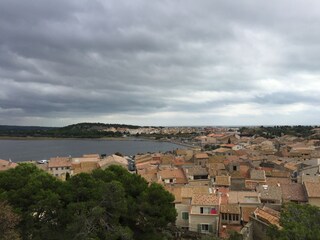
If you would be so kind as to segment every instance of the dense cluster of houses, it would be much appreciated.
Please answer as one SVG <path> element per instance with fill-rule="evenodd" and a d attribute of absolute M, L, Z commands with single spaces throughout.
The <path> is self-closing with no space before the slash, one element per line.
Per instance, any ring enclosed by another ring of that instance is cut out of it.
<path fill-rule="evenodd" d="M 288 202 L 293 202 L 301 204 L 310 204 L 320 207 L 320 141 L 287 136 L 273 139 L 267 139 L 260 137 L 240 137 L 236 132 L 227 132 L 211 133 L 197 138 L 202 144 L 218 146 L 215 150 L 205 151 L 198 149 L 178 149 L 172 152 L 140 154 L 130 158 L 116 155 L 102 156 L 95 154 L 84 155 L 76 158 L 68 157 L 60 157 L 52 158 L 45 164 L 38 164 L 38 166 L 53 175 L 64 180 L 67 175 L 71 176 L 83 172 L 90 172 L 95 169 L 104 169 L 113 164 L 121 165 L 133 173 L 139 174 L 150 183 L 155 182 L 161 184 L 176 197 L 174 203 L 178 214 L 175 225 L 182 231 L 197 232 L 227 238 L 231 230 L 241 233 L 244 239 L 263 239 L 266 235 L 267 227 L 271 224 L 281 227 L 279 223 L 281 204 Z M 10 161 L 0 160 L 0 170 L 5 170 L 17 166 Z"/>
<path fill-rule="evenodd" d="M 217 149 L 210 151 L 203 151 L 187 149 L 176 150 L 174 153 L 158 154 L 148 154 L 136 156 L 136 163 L 137 173 L 144 177 L 148 182 L 156 182 L 161 184 L 175 196 L 175 206 L 178 213 L 176 225 L 183 230 L 211 234 L 227 239 L 231 229 L 243 234 L 243 239 L 264 239 L 268 226 L 272 224 L 281 228 L 279 223 L 281 204 L 288 202 L 293 202 L 301 204 L 311 204 L 320 207 L 320 140 L 307 140 L 290 136 L 285 136 L 275 139 L 267 139 L 260 137 L 241 137 L 235 133 L 218 133 L 212 133 L 206 136 L 197 137 L 206 144 L 220 145 Z"/>

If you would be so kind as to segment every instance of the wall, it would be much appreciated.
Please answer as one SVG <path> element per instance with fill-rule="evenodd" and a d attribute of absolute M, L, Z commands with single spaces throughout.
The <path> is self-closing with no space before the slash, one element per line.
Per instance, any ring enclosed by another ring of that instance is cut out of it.
<path fill-rule="evenodd" d="M 182 212 L 189 212 L 190 206 L 191 205 L 183 204 L 175 204 L 175 208 L 176 208 L 178 214 L 176 220 L 176 226 L 179 227 L 189 227 L 189 219 L 187 220 L 182 219 Z M 189 217 L 190 219 L 190 214 Z"/>

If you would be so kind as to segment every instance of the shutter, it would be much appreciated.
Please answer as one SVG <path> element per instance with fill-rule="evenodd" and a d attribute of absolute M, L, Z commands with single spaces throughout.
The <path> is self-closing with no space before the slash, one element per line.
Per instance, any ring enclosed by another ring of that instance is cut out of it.
<path fill-rule="evenodd" d="M 187 212 L 182 212 L 182 219 L 184 220 L 188 220 L 189 218 L 189 213 Z"/>
<path fill-rule="evenodd" d="M 199 234 L 201 231 L 201 224 L 199 224 L 197 226 Z"/>

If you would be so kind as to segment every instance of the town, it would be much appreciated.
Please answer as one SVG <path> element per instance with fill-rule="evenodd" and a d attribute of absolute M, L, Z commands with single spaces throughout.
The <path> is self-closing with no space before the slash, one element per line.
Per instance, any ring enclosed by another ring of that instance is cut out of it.
<path fill-rule="evenodd" d="M 138 154 L 134 156 L 122 156 L 121 152 L 108 156 L 104 154 L 87 154 L 80 157 L 53 157 L 48 160 L 41 160 L 33 163 L 43 170 L 64 181 L 71 177 L 80 173 L 89 173 L 96 169 L 105 169 L 112 165 L 119 165 L 127 169 L 130 173 L 140 175 L 149 183 L 159 183 L 175 197 L 174 203 L 177 213 L 176 224 L 178 236 L 192 236 L 192 234 L 206 234 L 222 238 L 228 238 L 231 232 L 236 232 L 241 235 L 243 239 L 265 239 L 268 227 L 274 225 L 281 229 L 280 220 L 280 212 L 282 204 L 290 202 L 301 204 L 308 204 L 320 207 L 320 140 L 284 135 L 280 137 L 268 139 L 260 136 L 241 136 L 237 128 L 211 128 L 203 130 L 200 135 L 188 140 L 190 147 L 163 153 L 152 153 Z M 0 160 L 0 172 L 15 167 L 19 164 L 6 160 Z M 313 132 L 318 133 L 320 129 L 314 127 Z M 185 131 L 193 132 L 194 128 Z"/>

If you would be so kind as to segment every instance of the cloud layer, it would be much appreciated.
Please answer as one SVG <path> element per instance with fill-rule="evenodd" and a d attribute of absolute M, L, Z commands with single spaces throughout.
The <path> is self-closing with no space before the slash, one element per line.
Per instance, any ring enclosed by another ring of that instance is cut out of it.
<path fill-rule="evenodd" d="M 320 31 L 320 4 L 316 1 L 221 1 L 161 0 L 157 1 L 81 0 L 35 0 L 31 1 L 1 0 L 0 8 L 0 124 L 60 126 L 83 121 L 124 123 L 146 125 L 251 125 L 274 124 L 320 124 Z"/>

